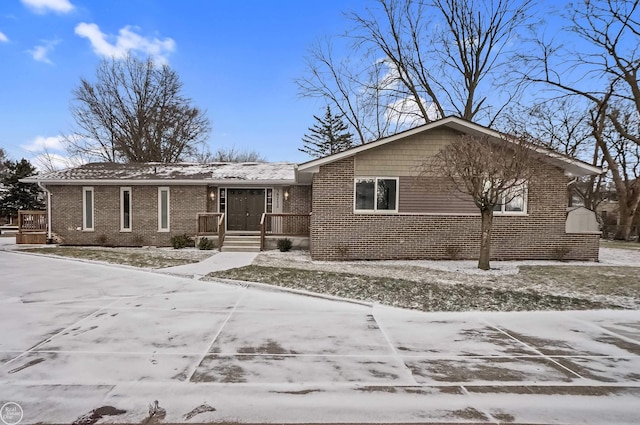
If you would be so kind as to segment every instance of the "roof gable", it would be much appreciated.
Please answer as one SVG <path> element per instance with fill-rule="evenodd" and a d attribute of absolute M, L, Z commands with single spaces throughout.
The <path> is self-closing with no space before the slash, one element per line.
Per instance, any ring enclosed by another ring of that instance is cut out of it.
<path fill-rule="evenodd" d="M 332 163 L 339 160 L 354 156 L 359 153 L 377 148 L 381 146 L 441 127 L 446 127 L 462 133 L 474 136 L 483 136 L 498 139 L 504 138 L 504 134 L 486 127 L 455 117 L 447 117 L 415 128 L 362 145 L 331 155 L 299 164 L 297 168 L 297 174 L 317 173 L 320 166 Z M 548 162 L 564 170 L 567 175 L 574 176 L 583 176 L 603 173 L 601 169 L 579 160 L 573 159 L 542 147 L 534 147 L 535 151 L 543 157 Z"/>

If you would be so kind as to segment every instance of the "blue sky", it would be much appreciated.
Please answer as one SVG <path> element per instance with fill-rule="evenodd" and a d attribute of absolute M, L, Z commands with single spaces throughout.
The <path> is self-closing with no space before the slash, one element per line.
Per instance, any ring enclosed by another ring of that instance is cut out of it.
<path fill-rule="evenodd" d="M 313 114 L 321 114 L 323 105 L 320 101 L 300 98 L 293 80 L 303 74 L 305 52 L 312 42 L 323 35 L 340 33 L 346 28 L 342 13 L 349 9 L 361 7 L 365 0 L 283 0 L 273 1 L 255 0 L 233 1 L 199 0 L 2 0 L 0 7 L 0 144 L 12 159 L 32 158 L 30 151 L 45 144 L 55 153 L 59 134 L 71 132 L 73 124 L 69 111 L 72 92 L 82 76 L 92 79 L 99 61 L 106 55 L 117 53 L 128 46 L 141 53 L 152 51 L 166 58 L 182 79 L 185 92 L 197 106 L 206 110 L 213 126 L 209 144 L 212 150 L 223 147 L 258 150 L 270 161 L 304 161 L 308 157 L 297 150 L 302 136 L 313 123 Z"/>

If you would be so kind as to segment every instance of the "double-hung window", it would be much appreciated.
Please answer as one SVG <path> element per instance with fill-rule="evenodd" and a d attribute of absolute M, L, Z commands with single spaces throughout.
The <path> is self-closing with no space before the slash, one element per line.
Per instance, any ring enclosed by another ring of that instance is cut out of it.
<path fill-rule="evenodd" d="M 130 232 L 132 229 L 132 219 L 131 215 L 132 209 L 132 192 L 130 187 L 121 187 L 120 190 L 120 232 Z"/>
<path fill-rule="evenodd" d="M 494 213 L 499 214 L 526 214 L 527 210 L 527 195 L 526 184 L 523 182 L 507 190 L 502 196 L 501 202 L 494 207 Z"/>
<path fill-rule="evenodd" d="M 95 202 L 94 195 L 94 191 L 93 187 L 83 187 L 83 194 L 82 198 L 83 206 L 82 210 L 83 214 L 83 225 L 82 227 L 83 231 L 94 231 L 94 206 Z"/>
<path fill-rule="evenodd" d="M 170 229 L 170 192 L 169 187 L 158 187 L 158 232 L 168 232 Z"/>
<path fill-rule="evenodd" d="M 398 179 L 385 177 L 369 177 L 365 178 L 355 178 L 355 191 L 354 208 L 356 212 L 386 212 L 388 213 L 397 212 L 398 208 Z"/>

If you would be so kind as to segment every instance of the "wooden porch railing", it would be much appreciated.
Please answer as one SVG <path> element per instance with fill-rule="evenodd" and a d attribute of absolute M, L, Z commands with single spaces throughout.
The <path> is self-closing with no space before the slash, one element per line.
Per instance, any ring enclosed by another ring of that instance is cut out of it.
<path fill-rule="evenodd" d="M 18 233 L 16 236 L 16 243 L 21 244 L 44 244 L 47 240 L 47 215 L 46 211 L 28 210 L 18 211 Z"/>
<path fill-rule="evenodd" d="M 274 213 L 263 213 L 260 224 L 261 232 L 261 250 L 264 250 L 266 236 L 309 236 L 310 228 L 310 214 L 296 214 Z"/>
<path fill-rule="evenodd" d="M 220 251 L 222 247 L 224 242 L 225 236 L 225 215 L 226 214 L 222 213 L 218 220 L 218 248 Z"/>
<path fill-rule="evenodd" d="M 20 210 L 18 213 L 18 233 L 39 233 L 47 231 L 47 215 L 46 211 L 24 211 Z"/>
<path fill-rule="evenodd" d="M 221 248 L 225 237 L 225 213 L 197 213 L 197 221 L 196 236 L 209 236 L 218 235 L 218 247 Z"/>

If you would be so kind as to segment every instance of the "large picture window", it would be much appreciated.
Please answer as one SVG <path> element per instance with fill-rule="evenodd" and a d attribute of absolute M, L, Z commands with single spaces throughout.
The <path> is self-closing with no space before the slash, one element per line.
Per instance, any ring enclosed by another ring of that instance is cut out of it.
<path fill-rule="evenodd" d="M 355 181 L 355 203 L 354 207 L 356 211 L 379 212 L 397 212 L 398 206 L 398 178 L 372 178 L 357 178 Z"/>
<path fill-rule="evenodd" d="M 93 187 L 83 187 L 83 229 L 85 231 L 94 231 L 94 191 Z"/>
<path fill-rule="evenodd" d="M 504 193 L 500 204 L 494 207 L 494 213 L 499 214 L 526 214 L 527 210 L 527 192 L 525 182 L 513 187 Z"/>
<path fill-rule="evenodd" d="M 130 232 L 132 229 L 131 217 L 132 205 L 131 206 L 132 198 L 132 192 L 130 187 L 121 187 L 120 190 L 120 214 L 121 232 Z"/>
<path fill-rule="evenodd" d="M 158 231 L 163 232 L 168 232 L 170 229 L 170 191 L 168 187 L 159 187 L 158 192 Z"/>

